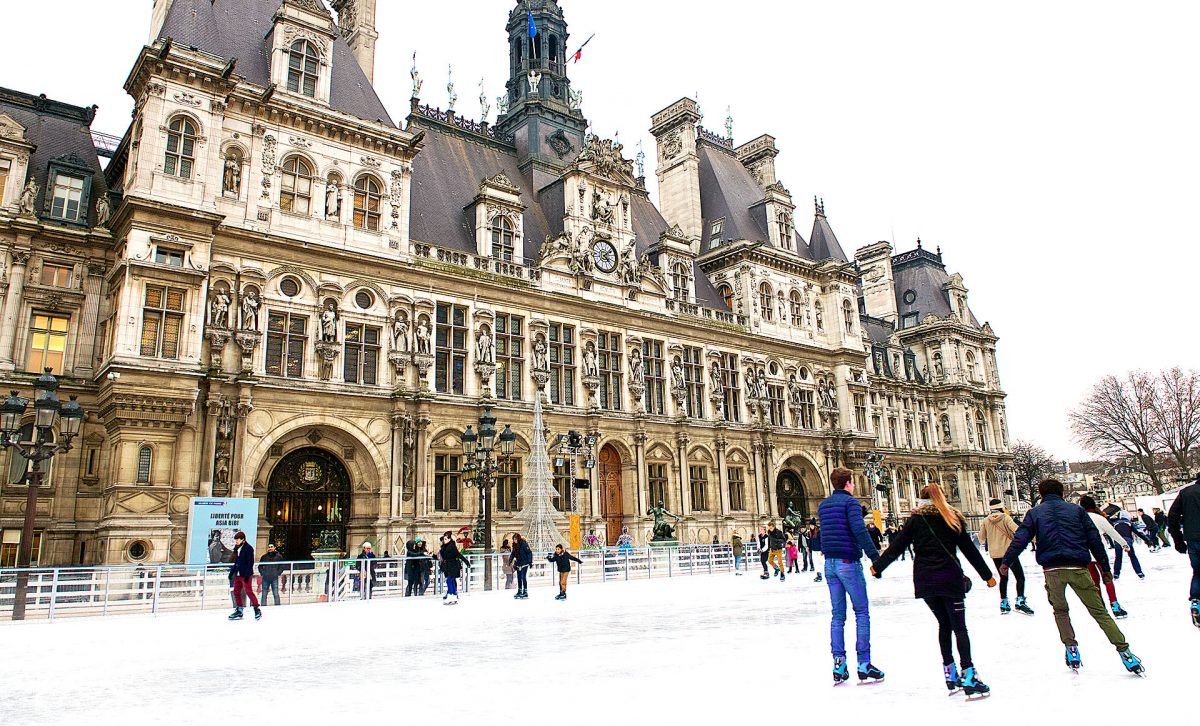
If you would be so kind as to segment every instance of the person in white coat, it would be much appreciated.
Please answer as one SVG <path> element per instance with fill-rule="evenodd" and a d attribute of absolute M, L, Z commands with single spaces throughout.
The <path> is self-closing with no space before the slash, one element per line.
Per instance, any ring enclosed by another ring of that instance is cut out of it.
<path fill-rule="evenodd" d="M 1088 512 L 1089 516 L 1102 535 L 1108 537 L 1112 542 L 1114 547 L 1120 547 L 1128 553 L 1129 548 L 1124 539 L 1115 529 L 1099 509 L 1095 501 L 1092 497 L 1085 495 L 1080 498 L 1079 504 Z M 1120 607 L 1116 594 L 1114 581 L 1104 583 L 1114 617 L 1119 619 L 1127 617 L 1128 613 Z M 1102 579 L 1099 567 L 1094 560 L 1087 568 L 1098 590 L 1100 589 Z"/>

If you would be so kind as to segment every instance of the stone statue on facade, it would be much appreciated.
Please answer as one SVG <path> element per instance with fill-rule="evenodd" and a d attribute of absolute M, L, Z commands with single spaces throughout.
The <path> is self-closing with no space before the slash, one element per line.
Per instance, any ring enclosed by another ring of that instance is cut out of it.
<path fill-rule="evenodd" d="M 39 186 L 35 179 L 30 178 L 20 194 L 18 202 L 19 210 L 22 215 L 33 216 L 35 213 L 36 198 L 39 190 Z"/>
<path fill-rule="evenodd" d="M 458 97 L 452 77 L 452 66 L 448 66 L 448 83 L 446 88 L 448 95 L 447 111 L 452 112 Z"/>
<path fill-rule="evenodd" d="M 942 416 L 941 421 L 943 437 L 944 443 L 948 444 L 952 443 L 952 438 L 949 420 L 947 416 Z"/>
<path fill-rule="evenodd" d="M 415 333 L 416 339 L 416 353 L 422 355 L 431 355 L 431 331 L 428 321 L 423 318 L 418 322 Z"/>
<path fill-rule="evenodd" d="M 719 363 L 713 360 L 709 369 L 709 386 L 712 392 L 722 392 L 724 388 L 723 378 Z"/>
<path fill-rule="evenodd" d="M 583 356 L 583 375 L 586 377 L 598 377 L 599 375 L 597 356 L 595 345 L 590 341 L 586 344 Z"/>
<path fill-rule="evenodd" d="M 538 71 L 530 70 L 528 76 L 529 94 L 533 96 L 537 95 L 539 90 L 539 86 L 542 74 Z"/>
<path fill-rule="evenodd" d="M 325 192 L 325 215 L 327 219 L 332 219 L 337 220 L 340 216 L 340 188 L 332 179 L 328 181 Z"/>
<path fill-rule="evenodd" d="M 534 341 L 533 348 L 533 371 L 548 371 L 549 368 L 545 342 L 540 337 Z"/>
<path fill-rule="evenodd" d="M 496 101 L 497 115 L 500 116 L 507 114 L 508 110 L 508 100 L 507 95 L 496 96 Z"/>
<path fill-rule="evenodd" d="M 836 403 L 834 399 L 835 386 L 831 383 L 827 384 L 822 381 L 818 391 L 822 407 L 826 409 L 831 409 L 836 408 Z"/>
<path fill-rule="evenodd" d="M 678 389 L 686 389 L 686 384 L 683 366 L 680 358 L 676 357 L 673 362 L 672 367 L 672 372 L 673 388 Z"/>
<path fill-rule="evenodd" d="M 229 327 L 229 310 L 231 302 L 231 298 L 228 291 L 224 287 L 216 289 L 213 298 L 210 302 L 210 317 L 209 322 L 212 327 L 216 328 L 225 329 Z"/>
<path fill-rule="evenodd" d="M 629 365 L 631 382 L 638 385 L 643 385 L 645 381 L 644 368 L 644 364 L 640 348 L 633 348 L 629 354 Z"/>
<path fill-rule="evenodd" d="M 241 168 L 240 161 L 236 154 L 231 152 L 225 157 L 222 182 L 222 194 L 236 198 L 240 197 Z"/>
<path fill-rule="evenodd" d="M 620 267 L 620 274 L 623 283 L 627 285 L 636 285 L 640 279 L 636 248 L 636 237 L 631 237 L 622 251 Z"/>
<path fill-rule="evenodd" d="M 392 340 L 392 350 L 403 352 L 408 352 L 408 322 L 404 315 L 403 311 L 397 310 L 394 317 L 391 330 Z"/>
<path fill-rule="evenodd" d="M 788 380 L 788 388 L 789 402 L 793 409 L 798 409 L 802 402 L 801 397 L 802 389 L 794 373 L 789 375 Z"/>
<path fill-rule="evenodd" d="M 581 106 L 583 95 L 582 91 L 574 89 L 569 89 L 569 108 L 572 110 L 578 110 Z"/>
<path fill-rule="evenodd" d="M 248 287 L 243 290 L 241 305 L 241 314 L 240 329 L 245 330 L 255 331 L 259 330 L 258 312 L 260 305 L 256 289 Z"/>
<path fill-rule="evenodd" d="M 410 75 L 412 79 L 412 98 L 419 98 L 423 82 L 417 67 L 416 60 L 416 52 L 414 52 L 412 58 L 412 66 L 410 71 Z"/>
<path fill-rule="evenodd" d="M 678 522 L 681 518 L 669 512 L 666 508 L 663 501 L 659 500 L 656 505 L 652 506 L 647 512 L 647 515 L 654 517 L 653 537 L 653 541 L 675 541 L 673 525 L 667 521 L 668 516 Z"/>
<path fill-rule="evenodd" d="M 98 198 L 96 204 L 96 227 L 106 227 L 111 213 L 111 209 L 109 201 L 106 194 L 101 194 Z"/>
<path fill-rule="evenodd" d="M 477 346 L 477 362 L 489 364 L 494 363 L 494 343 L 486 327 L 481 327 L 478 332 L 476 344 Z"/>
<path fill-rule="evenodd" d="M 337 342 L 337 327 L 338 315 L 334 302 L 328 301 L 324 311 L 322 311 L 320 319 L 321 323 L 321 340 L 327 342 Z"/>

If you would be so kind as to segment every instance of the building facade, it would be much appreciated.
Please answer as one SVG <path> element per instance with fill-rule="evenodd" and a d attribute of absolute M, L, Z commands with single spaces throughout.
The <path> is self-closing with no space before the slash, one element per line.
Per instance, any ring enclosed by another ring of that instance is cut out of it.
<path fill-rule="evenodd" d="M 555 471 L 559 505 L 612 544 L 625 528 L 639 544 L 650 538 L 649 507 L 661 500 L 677 517 L 681 542 L 721 541 L 789 511 L 813 517 L 834 466 L 861 467 L 868 449 L 884 451 L 888 486 L 879 504 L 888 514 L 908 511 L 924 481 L 942 481 L 957 504 L 973 514 L 1002 493 L 996 467 L 1010 458 L 994 333 L 971 312 L 961 276 L 947 274 L 940 254 L 870 244 L 847 258 L 818 201 L 809 240 L 798 232 L 795 200 L 775 175 L 776 140 L 767 134 L 743 144 L 703 128 L 696 102 L 683 98 L 652 116 L 660 204 L 646 191 L 643 154 L 627 160 L 620 143 L 591 136 L 566 70 L 568 23 L 554 0 L 517 3 L 507 16 L 510 76 L 491 123 L 421 103 L 423 81 L 414 65 L 411 106 L 398 124 L 373 92 L 375 0 L 282 0 L 155 0 L 151 35 L 124 84 L 135 101 L 134 120 L 103 171 L 86 129 L 94 112 L 6 91 L 0 102 L 0 237 L 5 259 L 0 378 L 25 395 L 42 367 L 51 367 L 89 413 L 78 447 L 57 459 L 37 509 L 42 565 L 182 561 L 191 496 L 259 497 L 260 537 L 300 560 L 325 541 L 353 553 L 364 538 L 393 553 L 409 538 L 470 524 L 479 506 L 479 491 L 464 485 L 461 436 L 487 407 L 517 434 L 517 455 L 504 463 L 493 498 L 498 535 L 520 530 L 521 485 L 531 436 L 577 431 L 597 437 L 588 488 L 576 489 L 565 466 Z M 8 454 L 0 520 L 5 546 L 20 527 L 25 463 Z M 531 432 L 534 395 L 544 400 L 547 432 Z M 527 9 L 540 32 L 529 38 Z M 549 377 L 539 393 L 533 373 Z"/>

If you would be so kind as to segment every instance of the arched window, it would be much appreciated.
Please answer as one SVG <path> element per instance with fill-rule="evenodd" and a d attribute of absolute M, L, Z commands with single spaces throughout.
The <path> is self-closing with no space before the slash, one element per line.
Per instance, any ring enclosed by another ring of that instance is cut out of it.
<path fill-rule="evenodd" d="M 973 351 L 968 350 L 966 353 L 966 365 L 971 381 L 979 381 L 980 379 L 979 371 L 976 358 Z"/>
<path fill-rule="evenodd" d="M 195 156 L 196 128 L 190 119 L 181 116 L 176 118 L 168 125 L 167 146 L 164 161 L 164 173 L 171 176 L 176 176 L 183 179 L 191 179 Z"/>
<path fill-rule="evenodd" d="M 790 297 L 790 310 L 791 324 L 794 326 L 801 326 L 803 322 L 804 313 L 801 295 L 798 291 L 792 291 Z"/>
<path fill-rule="evenodd" d="M 984 417 L 981 411 L 975 411 L 975 422 L 980 448 L 985 451 L 988 450 L 987 439 L 986 437 L 987 429 Z"/>
<path fill-rule="evenodd" d="M 7 482 L 14 485 L 24 484 L 30 465 L 28 460 L 19 453 L 19 449 L 11 448 L 10 453 L 8 475 Z M 21 427 L 17 438 L 19 442 L 27 444 L 32 443 L 35 435 L 34 425 L 30 423 Z M 53 458 L 42 462 L 41 467 L 43 473 L 42 485 L 47 484 L 51 479 Z M 44 443 L 52 443 L 55 439 L 53 430 L 46 431 Z"/>
<path fill-rule="evenodd" d="M 719 295 L 726 306 L 731 312 L 733 309 L 733 292 L 730 286 L 727 284 L 721 283 L 717 288 Z"/>
<path fill-rule="evenodd" d="M 674 299 L 687 302 L 690 298 L 691 275 L 687 264 L 680 262 L 676 262 L 672 267 L 672 283 Z"/>
<path fill-rule="evenodd" d="M 288 63 L 287 86 L 288 90 L 292 92 L 315 98 L 318 77 L 319 57 L 315 47 L 309 40 L 299 40 L 292 44 L 288 52 L 289 59 Z"/>
<path fill-rule="evenodd" d="M 766 321 L 773 321 L 773 298 L 771 286 L 768 282 L 763 282 L 759 288 L 759 305 L 762 318 Z"/>
<path fill-rule="evenodd" d="M 560 56 L 559 47 L 559 41 L 557 37 L 551 34 L 549 42 L 549 58 L 551 71 L 557 72 L 559 69 Z"/>
<path fill-rule="evenodd" d="M 296 155 L 285 160 L 282 169 L 282 175 L 280 201 L 280 207 L 282 211 L 297 214 L 306 215 L 310 214 L 313 179 L 313 167 L 304 159 Z"/>
<path fill-rule="evenodd" d="M 848 300 L 843 300 L 842 307 L 845 331 L 848 335 L 853 333 L 853 308 L 851 302 Z"/>
<path fill-rule="evenodd" d="M 792 231 L 791 216 L 788 211 L 784 210 L 779 212 L 777 219 L 778 228 L 780 239 L 780 246 L 785 249 L 790 249 L 792 240 Z"/>
<path fill-rule="evenodd" d="M 512 223 L 504 215 L 500 214 L 493 219 L 491 226 L 492 257 L 502 261 L 511 262 L 514 258 L 514 231 Z"/>
<path fill-rule="evenodd" d="M 146 484 L 150 483 L 151 468 L 153 452 L 150 446 L 142 446 L 139 450 L 138 454 L 136 478 L 136 483 Z"/>
<path fill-rule="evenodd" d="M 354 211 L 354 226 L 360 229 L 371 231 L 378 231 L 380 222 L 382 198 L 381 187 L 378 181 L 372 176 L 364 175 L 357 180 L 355 184 Z"/>

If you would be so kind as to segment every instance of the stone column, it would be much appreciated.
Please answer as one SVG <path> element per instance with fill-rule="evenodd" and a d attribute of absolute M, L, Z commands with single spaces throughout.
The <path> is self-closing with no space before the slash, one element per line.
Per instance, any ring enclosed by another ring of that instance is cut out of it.
<path fill-rule="evenodd" d="M 777 475 L 772 460 L 772 453 L 776 447 L 769 437 L 769 432 L 764 432 L 761 448 L 761 454 L 763 461 L 763 473 L 767 500 L 765 512 L 772 517 L 772 507 L 777 508 Z M 773 517 L 782 518 L 784 512 L 774 512 Z"/>
<path fill-rule="evenodd" d="M 676 435 L 677 453 L 677 465 L 679 469 L 679 487 L 681 495 L 680 510 L 679 515 L 686 518 L 692 516 L 690 497 L 690 478 L 688 465 L 687 450 L 691 438 L 685 431 L 677 431 Z"/>
<path fill-rule="evenodd" d="M 723 434 L 719 433 L 714 441 L 715 456 L 717 472 L 716 480 L 719 491 L 719 515 L 728 516 L 731 512 L 728 491 L 729 485 L 726 464 L 726 456 L 727 440 Z"/>
<path fill-rule="evenodd" d="M 396 519 L 400 514 L 400 505 L 403 482 L 403 466 L 405 453 L 403 440 L 405 423 L 408 419 L 407 415 L 401 412 L 394 412 L 391 417 L 392 429 L 390 479 L 390 492 L 389 515 L 391 519 Z"/>
<path fill-rule="evenodd" d="M 762 444 L 757 440 L 751 440 L 751 446 L 753 465 L 753 476 L 755 511 L 756 517 L 760 519 L 770 511 L 765 508 L 764 495 L 764 474 L 762 464 Z"/>
<path fill-rule="evenodd" d="M 27 265 L 30 255 L 29 249 L 12 249 L 10 260 L 9 284 L 4 309 L 3 321 L 0 325 L 0 370 L 11 371 L 15 370 L 13 345 L 17 328 L 20 323 L 23 292 Z M 20 241 L 28 242 L 27 238 L 21 237 Z"/>
<path fill-rule="evenodd" d="M 414 519 L 427 518 L 429 514 L 428 500 L 429 496 L 428 467 L 428 453 L 429 441 L 428 428 L 431 422 L 427 401 L 423 402 L 415 423 L 416 428 L 415 449 L 413 456 L 414 471 L 413 475 L 414 495 Z"/>
<path fill-rule="evenodd" d="M 246 479 L 245 464 L 245 458 L 247 438 L 247 424 L 248 418 L 254 407 L 247 391 L 243 391 L 236 405 L 237 422 L 235 428 L 235 438 L 233 446 L 233 460 L 231 468 L 231 491 L 236 492 L 235 496 L 240 497 L 245 496 Z"/>
<path fill-rule="evenodd" d="M 213 459 L 216 449 L 217 427 L 218 419 L 221 409 L 221 403 L 220 396 L 210 391 L 206 404 L 206 414 L 200 462 L 200 486 L 199 497 L 213 497 Z"/>
<path fill-rule="evenodd" d="M 94 370 L 93 362 L 100 301 L 100 295 L 105 268 L 102 260 L 88 260 L 84 265 L 84 278 L 82 286 L 85 298 L 77 330 L 77 341 L 74 368 L 77 376 L 90 379 Z"/>
<path fill-rule="evenodd" d="M 648 494 L 648 478 L 645 454 L 645 447 L 647 436 L 643 427 L 639 422 L 639 427 L 633 437 L 634 445 L 635 501 L 635 517 L 642 517 L 649 508 L 645 498 Z"/>

